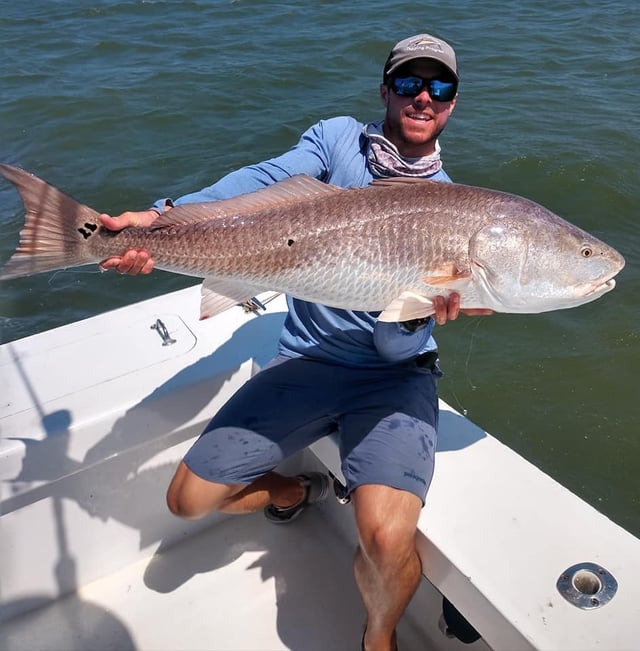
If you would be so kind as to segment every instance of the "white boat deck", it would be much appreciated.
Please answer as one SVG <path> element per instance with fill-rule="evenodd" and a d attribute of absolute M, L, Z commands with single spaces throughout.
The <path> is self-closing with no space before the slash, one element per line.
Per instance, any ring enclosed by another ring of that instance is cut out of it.
<path fill-rule="evenodd" d="M 351 561 L 354 547 L 336 527 L 334 517 L 348 519 L 351 507 L 338 505 L 330 502 L 310 510 L 289 526 L 272 525 L 260 514 L 214 520 L 213 525 L 164 550 L 160 545 L 155 554 L 85 586 L 75 593 L 3 624 L 0 630 L 0 648 L 4 651 L 134 651 L 204 650 L 229 651 L 346 651 L 359 649 L 364 616 L 353 577 Z M 482 640 L 470 646 L 445 637 L 438 629 L 440 600 L 427 581 L 399 627 L 399 648 L 404 651 L 428 649 L 487 649 Z"/>

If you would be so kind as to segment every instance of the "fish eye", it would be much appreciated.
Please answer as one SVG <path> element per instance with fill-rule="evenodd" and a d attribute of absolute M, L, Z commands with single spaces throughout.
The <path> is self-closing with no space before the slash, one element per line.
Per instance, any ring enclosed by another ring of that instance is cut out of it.
<path fill-rule="evenodd" d="M 593 250 L 591 247 L 587 246 L 583 246 L 581 250 L 581 254 L 583 258 L 588 258 L 592 256 L 593 254 Z"/>

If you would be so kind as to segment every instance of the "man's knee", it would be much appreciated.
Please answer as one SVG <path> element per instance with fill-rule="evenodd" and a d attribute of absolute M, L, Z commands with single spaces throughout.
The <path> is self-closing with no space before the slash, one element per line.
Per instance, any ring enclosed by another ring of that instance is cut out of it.
<path fill-rule="evenodd" d="M 213 512 L 220 510 L 229 492 L 229 488 L 221 484 L 216 484 L 205 480 L 192 473 L 182 461 L 169 485 L 166 496 L 166 503 L 171 513 L 179 517 L 187 519 L 199 519 Z"/>
<path fill-rule="evenodd" d="M 381 486 L 363 486 L 355 491 L 356 520 L 362 551 L 367 558 L 377 566 L 403 564 L 417 553 L 415 545 L 417 520 L 422 505 L 420 500 L 415 495 Z"/>
<path fill-rule="evenodd" d="M 172 483 L 167 490 L 166 501 L 169 511 L 176 516 L 187 519 L 196 519 L 203 516 L 198 509 L 194 508 L 195 505 L 182 493 L 179 487 L 177 487 Z"/>
<path fill-rule="evenodd" d="M 360 544 L 362 551 L 369 561 L 377 566 L 390 565 L 404 565 L 416 552 L 416 531 L 386 523 L 379 523 L 373 526 L 361 527 L 359 531 Z"/>

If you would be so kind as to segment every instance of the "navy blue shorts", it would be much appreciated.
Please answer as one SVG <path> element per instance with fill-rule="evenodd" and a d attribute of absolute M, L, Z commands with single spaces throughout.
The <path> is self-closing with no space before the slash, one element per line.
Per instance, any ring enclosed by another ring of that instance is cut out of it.
<path fill-rule="evenodd" d="M 381 484 L 415 493 L 423 502 L 433 476 L 438 416 L 437 381 L 438 371 L 411 364 L 380 369 L 344 367 L 306 358 L 292 359 L 280 355 L 239 389 L 214 417 L 183 459 L 187 467 L 198 476 L 212 482 L 230 484 L 248 484 L 275 468 L 283 460 L 328 434 L 338 434 L 343 471 L 349 492 L 364 484 Z"/>

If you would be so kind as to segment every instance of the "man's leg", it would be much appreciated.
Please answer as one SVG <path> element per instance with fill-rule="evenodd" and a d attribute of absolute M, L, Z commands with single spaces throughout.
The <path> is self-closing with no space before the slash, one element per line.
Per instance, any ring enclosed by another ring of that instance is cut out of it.
<path fill-rule="evenodd" d="M 392 368 L 381 373 L 363 371 L 361 381 L 353 382 L 354 390 L 350 398 L 351 409 L 342 415 L 340 422 L 342 470 L 351 491 L 359 537 L 359 544 L 355 559 L 355 576 L 367 614 L 364 644 L 367 651 L 395 650 L 395 627 L 420 583 L 421 565 L 416 549 L 417 522 L 434 473 L 438 406 L 436 381 L 438 370 Z"/>
<path fill-rule="evenodd" d="M 185 463 L 181 462 L 169 486 L 167 494 L 167 504 L 172 514 L 189 519 L 198 519 L 216 511 L 235 514 L 251 513 L 259 510 L 270 504 L 285 508 L 299 503 L 305 498 L 305 490 L 298 478 L 283 476 L 274 472 L 267 473 L 250 484 L 230 484 L 216 483 L 203 479 L 188 469 Z"/>
<path fill-rule="evenodd" d="M 421 565 L 415 544 L 417 522 L 423 502 L 415 494 L 381 485 L 362 485 L 353 492 L 356 522 L 359 533 L 359 545 L 356 552 L 354 569 L 356 579 L 367 614 L 367 620 L 364 642 L 366 651 L 392 651 L 396 648 L 395 637 L 395 627 L 416 590 L 421 576 Z"/>
<path fill-rule="evenodd" d="M 300 478 L 282 476 L 272 471 L 279 463 L 335 428 L 335 423 L 328 415 L 329 407 L 335 400 L 332 392 L 325 390 L 318 395 L 317 387 L 333 387 L 334 370 L 332 366 L 298 359 L 277 358 L 241 387 L 213 418 L 202 435 L 185 455 L 170 484 L 167 495 L 168 508 L 176 515 L 187 518 L 199 518 L 216 511 L 231 513 L 247 513 L 257 511 L 269 504 L 285 509 L 297 505 L 310 496 L 315 502 L 317 490 L 304 485 Z M 340 388 L 332 390 L 340 395 Z"/>

